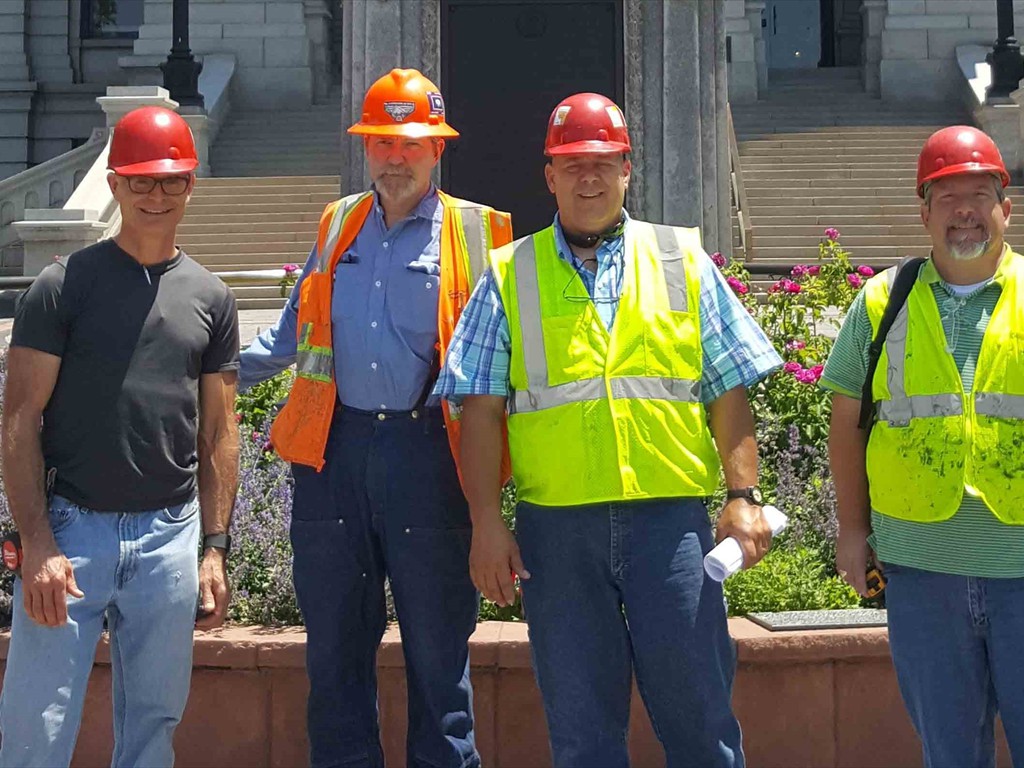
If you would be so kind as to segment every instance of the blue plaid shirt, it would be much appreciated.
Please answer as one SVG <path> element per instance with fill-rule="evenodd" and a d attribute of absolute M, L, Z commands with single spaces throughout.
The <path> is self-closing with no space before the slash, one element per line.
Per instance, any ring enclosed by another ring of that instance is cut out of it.
<path fill-rule="evenodd" d="M 706 254 L 701 252 L 700 294 L 699 307 L 703 357 L 702 400 L 708 404 L 736 386 L 750 387 L 782 365 L 782 360 L 763 332 L 736 297 L 720 272 Z M 488 269 L 481 277 L 458 323 L 433 393 L 459 404 L 465 395 L 493 395 L 506 397 L 510 394 L 509 369 L 511 354 L 511 337 L 500 294 L 491 273 Z M 554 223 L 555 237 L 560 257 L 576 268 L 608 330 L 612 328 L 621 290 L 624 255 L 624 237 L 604 243 L 597 250 L 598 268 L 595 274 L 584 268 L 567 245 L 556 214 Z"/>

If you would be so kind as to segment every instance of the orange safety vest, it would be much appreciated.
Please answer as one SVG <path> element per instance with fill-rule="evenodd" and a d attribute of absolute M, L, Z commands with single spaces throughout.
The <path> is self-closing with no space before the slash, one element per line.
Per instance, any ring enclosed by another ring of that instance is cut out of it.
<path fill-rule="evenodd" d="M 317 262 L 300 287 L 296 376 L 288 401 L 272 425 L 271 440 L 279 455 L 287 461 L 310 466 L 320 471 L 325 463 L 325 452 L 337 395 L 334 373 L 331 312 L 334 278 L 339 259 L 355 240 L 373 206 L 374 192 L 362 192 L 328 204 L 321 217 L 317 240 Z M 489 250 L 509 243 L 512 238 L 510 215 L 475 203 L 455 198 L 438 191 L 444 209 L 441 228 L 438 324 L 438 349 L 442 366 L 456 325 L 477 278 L 486 267 Z M 460 422 L 445 400 L 441 402 L 453 458 L 459 468 Z M 510 477 L 506 428 L 502 465 L 502 483 Z"/>

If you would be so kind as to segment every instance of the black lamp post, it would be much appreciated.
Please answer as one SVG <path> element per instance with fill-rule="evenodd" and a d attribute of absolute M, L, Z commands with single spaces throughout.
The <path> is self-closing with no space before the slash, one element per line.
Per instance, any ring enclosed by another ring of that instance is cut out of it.
<path fill-rule="evenodd" d="M 1013 0 L 995 0 L 997 9 L 998 38 L 992 51 L 987 55 L 987 60 L 991 67 L 991 84 L 986 92 L 986 103 L 1005 103 L 1009 101 L 1009 94 L 1020 87 L 1020 81 L 1024 76 L 1024 61 L 1021 57 L 1020 45 L 1015 37 L 1014 29 Z"/>
<path fill-rule="evenodd" d="M 182 106 L 204 107 L 204 99 L 198 89 L 198 81 L 202 66 L 193 56 L 189 47 L 189 0 L 173 0 L 172 33 L 173 41 L 170 53 L 166 61 L 161 64 L 164 86 L 169 92 L 170 97 Z"/>

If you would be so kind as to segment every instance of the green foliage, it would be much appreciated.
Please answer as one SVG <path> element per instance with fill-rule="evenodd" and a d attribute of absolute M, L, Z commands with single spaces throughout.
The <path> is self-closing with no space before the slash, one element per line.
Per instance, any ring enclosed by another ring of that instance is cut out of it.
<path fill-rule="evenodd" d="M 774 547 L 756 567 L 736 573 L 723 583 L 730 616 L 741 616 L 751 612 L 854 608 L 859 606 L 860 600 L 856 592 L 839 577 L 827 574 L 827 567 L 818 551 L 802 547 L 791 549 L 784 547 Z"/>
<path fill-rule="evenodd" d="M 273 408 L 287 398 L 294 380 L 294 370 L 288 369 L 273 377 L 262 382 L 239 394 L 236 400 L 236 411 L 239 416 L 239 422 L 243 435 L 254 430 L 262 430 L 273 414 Z"/>

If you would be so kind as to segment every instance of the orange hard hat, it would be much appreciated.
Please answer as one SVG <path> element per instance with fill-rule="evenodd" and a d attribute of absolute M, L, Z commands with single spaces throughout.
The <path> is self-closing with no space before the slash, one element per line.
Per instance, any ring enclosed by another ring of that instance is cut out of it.
<path fill-rule="evenodd" d="M 365 96 L 361 120 L 348 129 L 348 133 L 369 136 L 387 136 L 455 138 L 460 135 L 446 122 L 444 100 L 437 86 L 417 70 L 396 68 L 376 81 L 368 90 Z"/>
<path fill-rule="evenodd" d="M 611 153 L 631 153 L 630 139 L 623 114 L 617 105 L 605 96 L 594 93 L 578 93 L 567 98 L 558 104 L 550 116 L 545 143 L 545 154 L 549 156 L 572 154 Z"/>
<path fill-rule="evenodd" d="M 971 126 L 958 125 L 945 128 L 933 133 L 926 141 L 918 159 L 917 184 L 918 195 L 924 198 L 924 184 L 949 176 L 970 173 L 988 173 L 999 177 L 1004 188 L 1009 184 L 1010 178 L 997 146 L 987 134 Z"/>
<path fill-rule="evenodd" d="M 193 171 L 199 166 L 193 135 L 186 121 L 177 113 L 162 107 L 148 106 L 133 110 L 122 117 L 115 126 L 108 157 L 108 168 L 121 175 L 143 175 L 184 173 Z"/>

